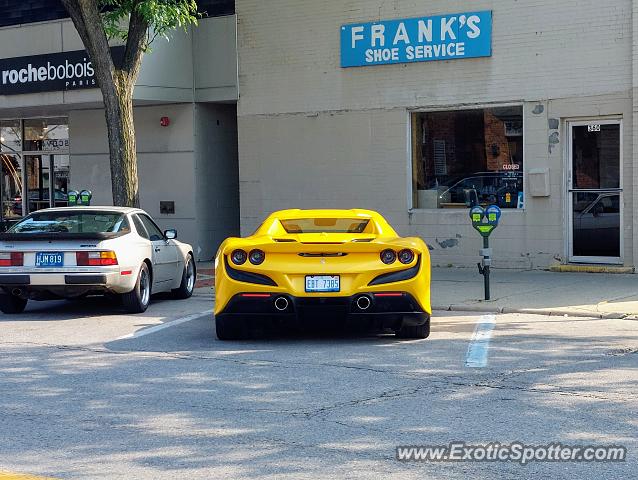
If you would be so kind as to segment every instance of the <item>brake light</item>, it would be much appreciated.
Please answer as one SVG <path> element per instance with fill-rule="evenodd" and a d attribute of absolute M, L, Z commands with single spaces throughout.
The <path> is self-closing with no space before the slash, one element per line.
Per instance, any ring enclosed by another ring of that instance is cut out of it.
<path fill-rule="evenodd" d="M 76 253 L 76 262 L 77 266 L 109 266 L 118 265 L 117 257 L 114 251 L 81 251 Z"/>
<path fill-rule="evenodd" d="M 21 252 L 0 252 L 0 267 L 23 266 L 24 262 L 24 254 Z"/>

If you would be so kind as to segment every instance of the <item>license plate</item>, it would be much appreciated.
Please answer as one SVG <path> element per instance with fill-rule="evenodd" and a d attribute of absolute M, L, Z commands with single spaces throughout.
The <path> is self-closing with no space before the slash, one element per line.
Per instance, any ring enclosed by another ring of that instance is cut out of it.
<path fill-rule="evenodd" d="M 306 292 L 340 292 L 340 276 L 327 276 L 311 275 L 305 277 L 305 288 Z"/>
<path fill-rule="evenodd" d="M 64 265 L 64 253 L 58 252 L 38 252 L 36 254 L 35 263 L 36 267 L 58 267 Z"/>

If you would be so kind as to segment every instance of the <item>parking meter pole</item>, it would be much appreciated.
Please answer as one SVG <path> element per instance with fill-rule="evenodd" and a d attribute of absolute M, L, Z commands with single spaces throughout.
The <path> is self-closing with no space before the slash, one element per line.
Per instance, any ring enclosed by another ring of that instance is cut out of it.
<path fill-rule="evenodd" d="M 490 272 L 490 256 L 486 256 L 484 259 L 483 274 L 484 278 L 484 282 L 485 300 L 490 300 L 490 278 L 489 280 Z M 489 237 L 483 237 L 483 243 L 484 249 L 489 250 Z M 486 263 L 485 260 L 489 260 Z"/>
<path fill-rule="evenodd" d="M 500 208 L 495 205 L 490 205 L 485 209 L 477 205 L 470 209 L 470 217 L 473 228 L 479 232 L 483 239 L 483 247 L 480 253 L 482 260 L 477 266 L 480 274 L 484 276 L 484 284 L 485 300 L 490 300 L 490 278 L 491 258 L 492 254 L 489 245 L 489 236 L 498 225 L 501 214 Z"/>

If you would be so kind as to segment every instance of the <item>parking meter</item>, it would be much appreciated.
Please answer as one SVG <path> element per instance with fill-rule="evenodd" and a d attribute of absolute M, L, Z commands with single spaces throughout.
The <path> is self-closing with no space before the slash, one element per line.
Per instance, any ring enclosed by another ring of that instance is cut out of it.
<path fill-rule="evenodd" d="M 70 206 L 74 206 L 78 205 L 79 196 L 79 192 L 78 192 L 74 190 L 68 192 L 67 197 L 68 205 Z"/>
<path fill-rule="evenodd" d="M 485 300 L 490 300 L 490 286 L 489 279 L 492 253 L 489 244 L 489 237 L 499 223 L 501 215 L 501 211 L 499 207 L 495 205 L 490 205 L 485 209 L 480 206 L 476 206 L 470 209 L 470 217 L 473 228 L 479 232 L 483 239 L 483 247 L 480 251 L 483 260 L 478 264 L 479 273 L 484 276 Z"/>
<path fill-rule="evenodd" d="M 85 206 L 90 206 L 90 204 L 92 197 L 92 192 L 88 190 L 82 190 L 79 194 L 79 204 Z"/>

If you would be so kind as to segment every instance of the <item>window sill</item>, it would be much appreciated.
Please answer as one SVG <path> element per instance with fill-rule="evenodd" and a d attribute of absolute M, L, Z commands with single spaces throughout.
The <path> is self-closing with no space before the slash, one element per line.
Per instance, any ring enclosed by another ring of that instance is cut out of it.
<path fill-rule="evenodd" d="M 416 213 L 427 213 L 438 212 L 447 214 L 456 213 L 460 213 L 464 215 L 469 215 L 469 206 L 464 208 L 438 208 L 434 209 L 422 208 L 412 208 L 407 210 L 409 214 Z M 527 210 L 525 208 L 521 209 L 511 208 L 506 209 L 500 209 L 503 214 L 510 212 L 518 212 L 523 213 Z"/>

